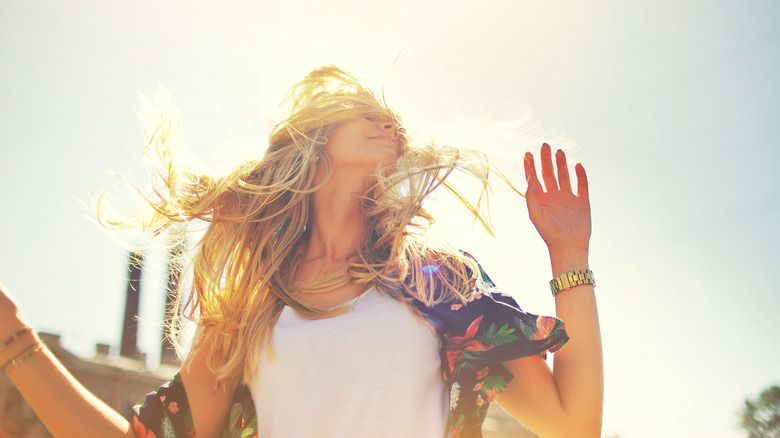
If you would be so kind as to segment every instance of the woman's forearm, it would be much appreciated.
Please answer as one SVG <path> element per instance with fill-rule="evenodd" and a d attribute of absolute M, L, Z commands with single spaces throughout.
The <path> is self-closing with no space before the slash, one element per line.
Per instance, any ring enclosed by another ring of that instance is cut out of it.
<path fill-rule="evenodd" d="M 40 341 L 34 333 L 28 331 L 17 338 L 0 352 L 0 364 L 5 364 L 17 357 L 17 363 L 6 366 L 6 372 L 24 398 L 33 409 L 52 435 L 56 437 L 78 437 L 89 436 L 112 437 L 135 437 L 129 422 L 82 386 L 62 365 L 46 347 L 36 351 L 29 347 Z M 0 328 L 0 341 L 7 339 L 26 324 L 21 320 L 5 321 Z"/>
<path fill-rule="evenodd" d="M 603 365 L 601 341 L 594 287 L 590 285 L 580 285 L 556 294 L 556 316 L 563 320 L 570 338 L 566 346 L 554 354 L 553 371 L 565 415 L 578 425 L 578 436 L 600 436 L 603 404 Z M 575 250 L 550 251 L 553 277 L 575 270 L 588 269 L 588 260 L 587 251 Z M 594 433 L 583 433 L 587 430 Z"/>

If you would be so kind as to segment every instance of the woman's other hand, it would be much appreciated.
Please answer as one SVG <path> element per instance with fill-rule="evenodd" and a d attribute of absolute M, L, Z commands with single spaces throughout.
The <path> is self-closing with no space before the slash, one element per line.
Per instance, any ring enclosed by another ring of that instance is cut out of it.
<path fill-rule="evenodd" d="M 0 284 L 0 337 L 6 337 L 26 324 L 19 311 L 17 304 L 3 286 Z"/>

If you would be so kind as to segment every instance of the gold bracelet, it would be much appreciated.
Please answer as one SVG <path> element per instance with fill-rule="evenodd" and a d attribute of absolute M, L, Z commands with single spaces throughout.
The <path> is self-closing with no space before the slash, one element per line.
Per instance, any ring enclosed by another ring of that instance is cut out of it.
<path fill-rule="evenodd" d="M 21 329 L 5 340 L 4 340 L 2 344 L 0 344 L 0 351 L 4 350 L 17 339 L 21 336 L 26 332 L 28 331 L 32 331 L 32 327 L 28 326 L 26 326 Z"/>
<path fill-rule="evenodd" d="M 550 281 L 550 285 L 553 297 L 560 292 L 579 285 L 589 284 L 594 286 L 596 285 L 592 270 L 575 270 L 558 276 Z"/>
<path fill-rule="evenodd" d="M 33 354 L 42 350 L 47 346 L 41 341 L 38 341 L 33 344 L 27 347 L 21 352 L 9 361 L 2 365 L 2 369 L 8 374 L 9 368 L 14 369 L 22 362 L 33 355 Z"/>

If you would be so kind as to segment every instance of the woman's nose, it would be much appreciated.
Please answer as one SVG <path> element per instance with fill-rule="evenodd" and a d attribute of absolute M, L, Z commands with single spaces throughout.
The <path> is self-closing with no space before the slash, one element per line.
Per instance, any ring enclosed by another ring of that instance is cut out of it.
<path fill-rule="evenodd" d="M 396 128 L 395 124 L 392 119 L 385 118 L 381 118 L 377 120 L 377 123 L 380 128 L 384 130 L 395 130 Z"/>

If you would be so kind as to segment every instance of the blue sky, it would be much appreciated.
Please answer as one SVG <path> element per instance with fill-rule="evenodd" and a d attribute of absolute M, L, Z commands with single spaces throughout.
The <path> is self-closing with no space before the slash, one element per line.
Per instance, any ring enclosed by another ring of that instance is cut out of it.
<path fill-rule="evenodd" d="M 3 2 L 0 6 L 0 206 L 0 281 L 11 290 L 29 321 L 41 330 L 59 333 L 66 348 L 91 356 L 96 341 L 117 345 L 122 322 L 126 251 L 120 240 L 156 245 L 135 235 L 106 233 L 96 225 L 87 204 L 95 186 L 108 190 L 120 208 L 130 209 L 133 201 L 113 173 L 144 184 L 138 96 L 166 86 L 183 115 L 185 150 L 205 167 L 223 169 L 262 152 L 270 119 L 286 88 L 315 66 L 335 63 L 381 88 L 419 136 L 459 146 L 482 148 L 522 189 L 521 154 L 548 140 L 585 165 L 590 179 L 594 221 L 591 267 L 595 271 L 605 350 L 606 396 L 604 432 L 629 437 L 682 436 L 739 437 L 736 413 L 744 398 L 779 380 L 780 347 L 770 336 L 780 331 L 780 288 L 774 280 L 780 244 L 777 128 L 780 112 L 777 72 L 780 65 L 780 7 L 771 1 L 539 2 L 416 2 L 402 0 L 380 7 L 352 1 L 283 3 L 147 1 L 119 4 L 86 0 L 65 4 L 51 1 Z M 555 312 L 547 287 L 550 271 L 544 247 L 527 218 L 521 199 L 497 186 L 493 209 L 497 240 L 474 227 L 444 194 L 430 206 L 441 215 L 433 234 L 475 254 L 499 285 L 535 314 Z M 164 264 L 161 251 L 152 249 L 144 282 L 141 343 L 153 363 L 158 350 Z"/>

